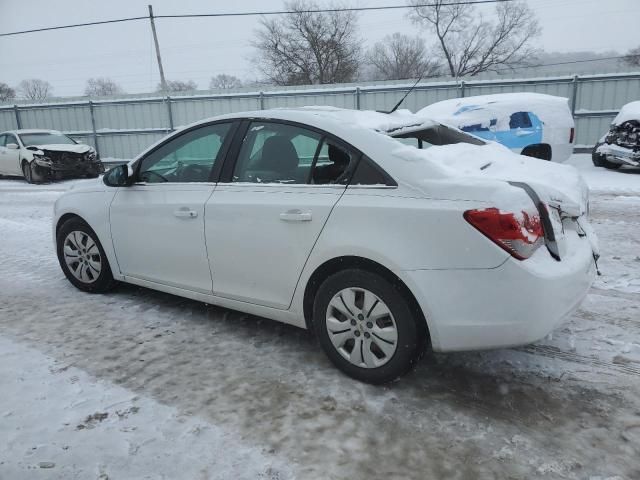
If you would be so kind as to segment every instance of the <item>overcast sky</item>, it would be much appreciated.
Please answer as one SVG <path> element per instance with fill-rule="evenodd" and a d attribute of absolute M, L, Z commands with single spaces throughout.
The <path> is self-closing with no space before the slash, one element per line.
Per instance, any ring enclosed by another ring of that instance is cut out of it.
<path fill-rule="evenodd" d="M 141 21 L 103 25 L 20 35 L 0 38 L 0 81 L 15 86 L 21 79 L 37 77 L 47 80 L 53 85 L 55 96 L 81 95 L 88 77 L 107 76 L 113 78 L 129 93 L 154 91 L 159 80 L 149 21 Z M 166 77 L 170 79 L 193 79 L 200 88 L 207 88 L 211 75 L 226 73 L 254 81 L 259 75 L 250 62 L 253 52 L 250 43 L 258 23 L 258 17 L 231 18 L 157 19 L 157 26 Z M 640 44 L 638 21 L 640 17 L 640 0 L 528 0 L 539 19 L 543 32 L 538 42 L 540 47 L 551 52 L 589 51 L 602 52 L 615 50 L 621 52 Z M 146 15 L 148 0 L 1 0 L 0 32 L 6 32 L 73 23 Z M 234 2 L 205 0 L 152 0 L 155 14 L 207 13 L 282 9 L 282 0 L 239 0 Z M 406 17 L 404 9 L 361 13 L 359 19 L 360 35 L 367 46 L 394 32 L 420 33 L 430 40 L 429 34 L 414 27 Z M 404 0 L 351 0 L 350 5 L 364 6 L 404 4 Z M 490 17 L 493 7 L 475 7 L 486 16 Z M 330 3 L 319 0 L 320 5 Z"/>

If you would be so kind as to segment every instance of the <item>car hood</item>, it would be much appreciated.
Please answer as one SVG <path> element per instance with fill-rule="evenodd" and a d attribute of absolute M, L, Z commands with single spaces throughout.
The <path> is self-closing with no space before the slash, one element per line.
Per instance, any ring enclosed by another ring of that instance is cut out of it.
<path fill-rule="evenodd" d="M 640 121 L 640 101 L 636 101 L 624 105 L 612 123 L 616 126 L 618 126 L 628 121 L 633 120 Z"/>
<path fill-rule="evenodd" d="M 60 152 L 68 152 L 81 154 L 93 151 L 93 147 L 83 144 L 77 144 L 73 145 L 67 144 L 46 144 L 44 145 L 36 145 L 27 147 L 35 148 L 39 150 L 44 150 Z"/>

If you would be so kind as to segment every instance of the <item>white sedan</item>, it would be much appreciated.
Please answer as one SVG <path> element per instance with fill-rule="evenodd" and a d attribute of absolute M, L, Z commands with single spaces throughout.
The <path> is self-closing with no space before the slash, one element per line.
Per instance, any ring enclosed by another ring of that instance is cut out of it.
<path fill-rule="evenodd" d="M 437 351 L 482 349 L 530 343 L 544 337 L 581 302 L 594 278 L 597 244 L 587 219 L 587 189 L 574 168 L 519 156 L 501 146 L 403 111 L 387 114 L 312 107 L 301 109 L 260 111 L 216 117 L 185 127 L 146 150 L 132 162 L 107 172 L 103 178 L 77 185 L 56 201 L 53 228 L 59 262 L 70 283 L 87 292 L 106 292 L 119 280 L 311 329 L 333 363 L 345 373 L 364 382 L 381 383 L 393 380 L 413 367 L 426 345 Z"/>
<path fill-rule="evenodd" d="M 28 183 L 35 183 L 68 177 L 95 177 L 104 172 L 104 168 L 93 147 L 78 142 L 62 132 L 53 130 L 31 129 L 20 129 L 0 133 L 0 175 L 23 176 Z"/>

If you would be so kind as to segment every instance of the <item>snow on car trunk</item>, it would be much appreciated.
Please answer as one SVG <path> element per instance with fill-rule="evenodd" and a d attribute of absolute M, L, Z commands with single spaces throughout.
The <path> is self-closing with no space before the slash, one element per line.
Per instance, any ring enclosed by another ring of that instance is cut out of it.
<path fill-rule="evenodd" d="M 555 253 L 562 258 L 572 250 L 567 236 L 574 233 L 578 236 L 587 236 L 596 255 L 598 251 L 597 240 L 586 220 L 589 190 L 586 184 L 576 169 L 571 166 L 541 161 L 533 158 L 515 155 L 505 147 L 495 143 L 479 146 L 462 143 L 449 145 L 435 146 L 423 150 L 408 146 L 398 146 L 393 153 L 398 158 L 415 162 L 424 161 L 437 165 L 451 181 L 475 184 L 491 181 L 503 181 L 517 188 L 522 188 L 516 184 L 525 184 L 533 189 L 541 202 L 546 206 L 552 232 L 546 231 L 547 242 L 555 242 L 557 246 Z M 502 187 L 501 191 L 505 196 L 499 194 L 492 199 L 502 209 L 520 210 L 523 195 L 515 195 Z"/>

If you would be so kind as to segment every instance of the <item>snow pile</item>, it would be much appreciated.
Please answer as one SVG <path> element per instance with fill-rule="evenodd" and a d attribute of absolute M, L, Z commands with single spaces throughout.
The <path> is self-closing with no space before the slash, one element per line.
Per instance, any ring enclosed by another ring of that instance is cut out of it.
<path fill-rule="evenodd" d="M 640 101 L 636 101 L 624 105 L 618 114 L 615 118 L 613 122 L 614 125 L 620 125 L 626 122 L 631 120 L 635 120 L 640 121 Z"/>
<path fill-rule="evenodd" d="M 496 131 L 505 131 L 510 129 L 509 123 L 511 114 L 518 112 L 532 112 L 539 117 L 543 123 L 558 126 L 573 127 L 574 123 L 568 105 L 568 98 L 535 93 L 523 92 L 517 93 L 499 94 L 467 97 L 447 100 L 432 104 L 418 111 L 417 115 L 426 118 L 437 120 L 443 123 L 461 128 L 474 125 L 480 125 L 484 128 L 490 128 L 492 119 L 496 121 L 495 127 Z"/>
<path fill-rule="evenodd" d="M 449 177 L 466 177 L 472 179 L 489 179 L 528 183 L 539 194 L 546 193 L 546 200 L 563 204 L 563 209 L 572 204 L 578 208 L 585 208 L 588 196 L 588 190 L 584 181 L 574 167 L 514 154 L 507 148 L 494 142 L 480 147 L 463 143 L 449 145 L 435 146 L 422 150 L 408 146 L 400 146 L 394 152 L 395 157 L 413 162 L 426 161 L 439 166 Z"/>

